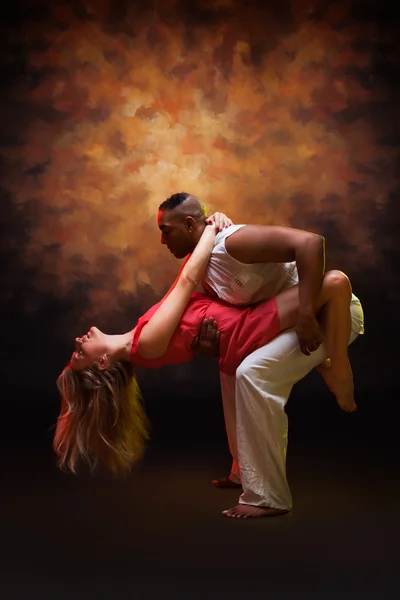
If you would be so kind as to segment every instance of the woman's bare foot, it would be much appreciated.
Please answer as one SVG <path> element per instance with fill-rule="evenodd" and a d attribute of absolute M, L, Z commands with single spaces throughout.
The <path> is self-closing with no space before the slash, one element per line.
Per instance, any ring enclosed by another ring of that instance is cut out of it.
<path fill-rule="evenodd" d="M 316 369 L 322 376 L 326 384 L 335 396 L 339 406 L 343 410 L 347 412 L 353 412 L 357 410 L 357 407 L 354 400 L 354 384 L 352 370 L 349 362 L 340 371 L 332 369 L 330 359 L 326 359 L 325 361 L 316 367 Z"/>
<path fill-rule="evenodd" d="M 290 511 L 277 509 L 269 507 L 261 507 L 245 504 L 239 504 L 231 508 L 223 511 L 222 512 L 223 515 L 228 517 L 245 519 L 252 518 L 259 518 L 264 517 L 277 516 L 285 514 Z"/>

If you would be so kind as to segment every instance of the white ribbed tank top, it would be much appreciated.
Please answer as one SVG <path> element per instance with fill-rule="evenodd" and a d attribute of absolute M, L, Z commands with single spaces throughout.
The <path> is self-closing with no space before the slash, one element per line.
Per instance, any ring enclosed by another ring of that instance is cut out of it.
<path fill-rule="evenodd" d="M 248 304 L 273 297 L 281 291 L 299 283 L 296 262 L 282 263 L 255 263 L 249 264 L 243 263 L 230 256 L 225 247 L 225 240 L 244 225 L 234 225 L 225 229 L 217 235 L 206 274 L 202 282 L 212 288 L 221 299 L 233 304 Z"/>

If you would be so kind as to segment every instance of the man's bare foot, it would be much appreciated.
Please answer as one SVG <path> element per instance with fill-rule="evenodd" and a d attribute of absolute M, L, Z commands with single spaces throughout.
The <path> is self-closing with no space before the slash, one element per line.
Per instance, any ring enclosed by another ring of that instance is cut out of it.
<path fill-rule="evenodd" d="M 284 510 L 267 507 L 261 507 L 245 504 L 239 504 L 229 509 L 222 511 L 222 515 L 232 518 L 240 518 L 242 519 L 267 517 L 283 515 L 289 512 L 288 510 Z"/>
<path fill-rule="evenodd" d="M 231 480 L 230 477 L 226 477 L 220 479 L 212 480 L 212 485 L 218 488 L 225 489 L 237 489 L 242 487 L 241 483 L 240 482 L 236 482 Z"/>
<path fill-rule="evenodd" d="M 332 369 L 330 359 L 326 359 L 325 361 L 316 367 L 316 369 L 322 376 L 326 384 L 335 396 L 339 406 L 343 410 L 347 412 L 353 412 L 357 410 L 357 407 L 354 400 L 354 384 L 352 370 L 349 362 L 343 369 L 339 371 Z"/>

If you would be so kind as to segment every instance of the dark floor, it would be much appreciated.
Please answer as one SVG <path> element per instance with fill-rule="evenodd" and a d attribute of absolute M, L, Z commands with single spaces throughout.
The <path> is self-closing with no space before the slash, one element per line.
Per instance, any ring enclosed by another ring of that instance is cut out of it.
<path fill-rule="evenodd" d="M 59 402 L 52 379 L 43 393 L 19 392 L 15 385 L 0 420 L 0 465 L 2 477 L 0 600 L 154 599 L 191 600 L 315 599 L 319 600 L 392 599 L 398 586 L 400 522 L 400 495 L 398 427 L 395 410 L 398 404 L 397 387 L 382 389 L 387 378 L 361 366 L 356 370 L 358 413 L 348 416 L 338 409 L 333 397 L 313 374 L 295 386 L 288 406 L 289 424 L 288 474 L 295 507 L 289 516 L 243 521 L 224 518 L 220 511 L 237 503 L 238 492 L 213 488 L 210 480 L 228 474 L 229 467 L 218 382 L 209 377 L 197 380 L 196 386 L 183 383 L 168 387 L 154 377 L 154 388 L 144 387 L 147 411 L 153 426 L 150 446 L 142 464 L 125 480 L 116 480 L 105 474 L 70 476 L 57 470 L 51 448 L 52 431 L 47 430 L 57 417 Z M 165 396 L 169 388 L 174 396 Z"/>
<path fill-rule="evenodd" d="M 2 481 L 2 549 L 0 597 L 5 600 L 71 600 L 76 598 L 147 599 L 296 598 L 318 599 L 391 598 L 397 588 L 400 486 L 397 455 L 367 444 L 309 442 L 299 444 L 296 439 L 291 443 L 288 469 L 294 500 L 293 514 L 282 517 L 249 521 L 238 521 L 221 517 L 221 510 L 236 503 L 238 492 L 212 488 L 210 480 L 227 472 L 228 461 L 223 444 L 194 442 L 188 451 L 161 445 L 149 451 L 143 464 L 125 480 L 114 480 L 106 475 L 72 477 L 55 470 L 53 455 L 45 449 L 4 451 L 1 456 Z"/>

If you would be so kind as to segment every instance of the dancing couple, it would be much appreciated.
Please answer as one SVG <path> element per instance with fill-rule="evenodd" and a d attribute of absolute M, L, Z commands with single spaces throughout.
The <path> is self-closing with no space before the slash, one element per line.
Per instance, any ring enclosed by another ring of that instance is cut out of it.
<path fill-rule="evenodd" d="M 134 373 L 136 365 L 153 368 L 190 361 L 198 351 L 219 356 L 222 399 L 232 463 L 230 476 L 212 482 L 218 487 L 243 488 L 238 505 L 222 512 L 225 516 L 237 518 L 263 517 L 284 514 L 292 509 L 292 500 L 286 476 L 287 418 L 284 408 L 294 384 L 315 367 L 319 370 L 341 408 L 348 412 L 355 412 L 353 379 L 347 347 L 363 330 L 363 314 L 360 302 L 352 293 L 349 279 L 340 270 L 324 273 L 325 259 L 324 238 L 315 234 L 286 227 L 234 225 L 220 212 L 207 219 L 202 202 L 188 194 L 179 192 L 161 204 L 158 217 L 161 240 L 178 259 L 189 255 L 178 277 L 163 299 L 144 314 L 129 332 L 110 336 L 93 327 L 75 342 L 75 349 L 68 364 L 57 380 L 62 403 L 54 440 L 60 466 L 75 471 L 80 458 L 86 460 L 93 469 L 99 460 L 115 471 L 129 469 L 142 455 L 147 433 L 147 425 Z M 201 280 L 205 293 L 194 293 Z"/>

